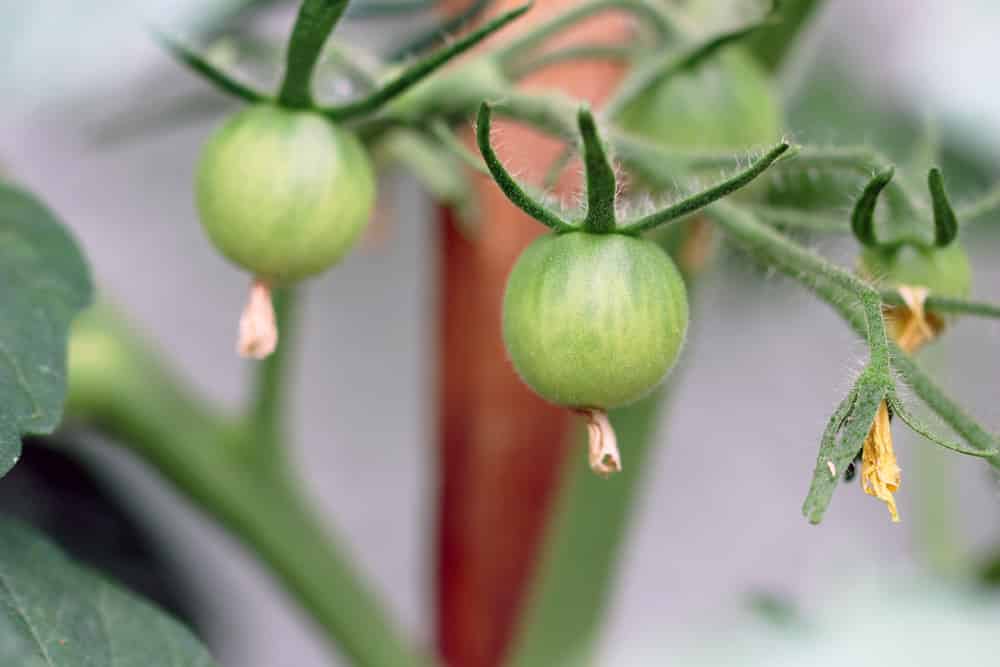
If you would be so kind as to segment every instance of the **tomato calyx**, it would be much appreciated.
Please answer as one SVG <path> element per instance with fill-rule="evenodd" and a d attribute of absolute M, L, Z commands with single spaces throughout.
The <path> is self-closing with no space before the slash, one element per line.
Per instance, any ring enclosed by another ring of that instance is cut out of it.
<path fill-rule="evenodd" d="M 510 201 L 527 214 L 556 232 L 583 231 L 598 234 L 616 233 L 636 236 L 644 232 L 680 219 L 705 207 L 745 186 L 762 174 L 789 149 L 790 144 L 783 141 L 748 167 L 720 183 L 688 197 L 672 205 L 648 215 L 626 222 L 618 222 L 616 211 L 618 188 L 615 172 L 597 129 L 596 123 L 588 107 L 582 106 L 578 112 L 577 119 L 581 140 L 585 172 L 587 208 L 582 220 L 574 221 L 566 218 L 562 212 L 556 211 L 527 192 L 510 173 L 499 159 L 491 143 L 491 107 L 484 102 L 480 107 L 477 119 L 477 143 L 490 174 Z"/>

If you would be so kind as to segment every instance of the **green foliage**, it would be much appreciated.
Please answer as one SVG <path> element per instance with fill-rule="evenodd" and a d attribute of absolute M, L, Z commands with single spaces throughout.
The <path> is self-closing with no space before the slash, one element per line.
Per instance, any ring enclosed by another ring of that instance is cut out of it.
<path fill-rule="evenodd" d="M 1000 443 L 887 336 L 883 307 L 902 303 L 896 284 L 929 286 L 928 313 L 1000 317 L 1000 306 L 969 301 L 969 262 L 956 238 L 960 225 L 1000 210 L 1000 187 L 953 207 L 938 169 L 928 172 L 929 205 L 920 199 L 918 177 L 938 155 L 932 132 L 896 171 L 889 153 L 869 145 L 795 146 L 779 140 L 784 125 L 772 75 L 817 1 L 789 0 L 754 22 L 719 32 L 691 35 L 663 3 L 650 0 L 589 0 L 434 77 L 435 72 L 529 10 L 526 4 L 451 42 L 446 34 L 482 12 L 488 3 L 475 1 L 436 30 L 399 46 L 380 69 L 328 39 L 347 9 L 344 0 L 303 0 L 288 44 L 284 80 L 274 97 L 239 81 L 195 49 L 160 36 L 176 57 L 219 89 L 252 104 L 216 134 L 205 150 L 197 187 L 202 222 L 225 256 L 271 283 L 288 283 L 319 272 L 348 252 L 367 221 L 374 203 L 374 178 L 368 155 L 414 170 L 435 197 L 473 212 L 465 167 L 487 171 L 512 203 L 553 231 L 530 246 L 513 269 L 504 304 L 504 337 L 512 363 L 527 383 L 546 399 L 573 408 L 620 408 L 610 417 L 632 460 L 627 472 L 610 482 L 596 479 L 580 465 L 569 468 L 538 576 L 508 662 L 516 667 L 587 663 L 664 392 L 655 389 L 676 362 L 689 320 L 685 286 L 669 256 L 638 235 L 702 211 L 723 235 L 762 262 L 795 279 L 832 307 L 867 344 L 870 358 L 823 431 L 803 513 L 814 524 L 826 513 L 842 472 L 857 455 L 883 401 L 908 427 L 939 446 L 1000 465 Z M 273 306 L 285 343 L 256 370 L 254 392 L 240 415 L 226 415 L 188 387 L 105 303 L 90 311 L 73 326 L 68 413 L 119 440 L 252 550 L 351 663 L 377 667 L 435 664 L 395 627 L 335 538 L 325 532 L 301 494 L 287 457 L 289 364 L 293 356 L 296 294 L 278 288 Z M 46 210 L 22 191 L 0 185 L 0 412 L 0 475 L 15 461 L 21 434 L 52 431 L 60 416 L 66 329 L 89 299 L 88 272 L 70 238 Z M 51 546 L 12 524 L 0 522 L 0 593 L 11 611 L 0 625 L 0 664 L 157 664 L 172 646 L 190 648 L 192 660 L 208 660 L 190 637 L 146 607 L 69 563 Z M 586 208 L 568 213 L 551 205 L 511 175 L 490 143 L 493 112 L 555 136 L 583 153 Z M 512 87 L 519 77 L 557 61 L 604 58 L 629 65 L 629 75 L 597 117 L 579 102 L 551 92 L 524 92 Z M 548 49 L 550 39 L 584 19 L 617 10 L 640 19 L 628 42 Z M 861 277 L 825 259 L 784 233 L 790 229 L 855 235 L 862 243 Z M 321 107 L 312 88 L 323 62 L 354 83 L 359 97 Z M 622 172 L 674 203 L 622 219 Z M 900 398 L 899 380 L 961 439 L 955 442 L 931 431 Z M 457 126 L 478 110 L 477 141 L 485 166 L 456 140 Z M 765 174 L 774 177 L 765 203 L 746 197 L 722 201 Z M 722 169 L 730 172 L 713 185 L 677 199 L 675 191 Z M 354 12 L 412 11 L 426 2 L 380 3 Z M 778 144 L 748 165 L 736 168 L 747 151 Z M 865 180 L 869 181 L 851 215 L 842 209 Z M 845 93 L 831 85 L 820 108 Z M 92 635 L 87 654 L 69 653 Z M 101 622 L 113 632 L 98 636 Z"/>
<path fill-rule="evenodd" d="M 0 664 L 21 667 L 188 667 L 211 667 L 217 664 L 189 631 L 163 612 L 91 571 L 73 563 L 52 543 L 20 524 L 0 517 L 0 604 L 6 612 L 0 616 Z"/>
<path fill-rule="evenodd" d="M 51 433 L 60 422 L 65 388 L 66 340 L 73 317 L 90 302 L 92 290 L 88 268 L 74 240 L 52 213 L 29 193 L 0 181 L 0 335 L 0 477 L 7 473 L 20 456 L 22 435 Z"/>

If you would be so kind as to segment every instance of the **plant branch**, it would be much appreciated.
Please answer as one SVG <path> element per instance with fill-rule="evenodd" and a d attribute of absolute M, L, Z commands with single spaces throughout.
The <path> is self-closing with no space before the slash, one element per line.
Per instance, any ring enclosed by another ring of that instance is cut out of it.
<path fill-rule="evenodd" d="M 644 24 L 652 28 L 658 40 L 662 41 L 676 30 L 665 12 L 648 0 L 590 0 L 571 8 L 513 40 L 498 50 L 495 56 L 504 68 L 512 66 L 515 60 L 531 50 L 540 46 L 553 36 L 589 17 L 610 10 L 620 10 L 629 12 L 644 20 Z"/>
<path fill-rule="evenodd" d="M 278 97 L 278 103 L 283 106 L 296 109 L 309 108 L 312 104 L 311 84 L 314 70 L 327 39 L 337 24 L 348 4 L 348 0 L 303 0 L 288 44 L 285 74 Z"/>
<path fill-rule="evenodd" d="M 846 215 L 841 217 L 786 207 L 753 204 L 749 207 L 751 212 L 765 222 L 775 226 L 806 230 L 816 232 L 835 233 L 846 232 L 849 228 L 849 223 Z"/>
<path fill-rule="evenodd" d="M 925 309 L 930 312 L 958 314 L 1000 319 L 1000 306 L 988 303 L 948 297 L 938 296 L 930 294 L 924 304 Z M 905 302 L 897 290 L 885 290 L 881 292 L 883 303 L 893 305 L 905 305 Z"/>
<path fill-rule="evenodd" d="M 520 79 L 527 75 L 557 64 L 580 61 L 598 61 L 631 62 L 637 59 L 642 51 L 634 45 L 622 44 L 579 44 L 544 52 L 527 61 L 507 67 L 508 75 L 515 80 Z"/>
<path fill-rule="evenodd" d="M 490 35 L 498 31 L 528 11 L 533 6 L 529 3 L 503 14 L 482 27 L 458 40 L 448 47 L 427 57 L 408 68 L 380 88 L 358 100 L 321 109 L 322 113 L 336 121 L 344 121 L 375 112 L 385 104 L 421 81 L 452 59 L 467 51 Z"/>
<path fill-rule="evenodd" d="M 993 214 L 1000 210 L 1000 186 L 999 184 L 979 197 L 959 207 L 957 214 L 959 221 L 963 224 L 970 222 L 976 219 L 988 216 Z"/>
<path fill-rule="evenodd" d="M 277 455 L 281 444 L 288 435 L 282 420 L 287 408 L 288 381 L 290 358 L 296 348 L 293 338 L 295 334 L 297 293 L 293 288 L 284 288 L 273 291 L 273 304 L 277 326 L 283 341 L 269 357 L 254 366 L 256 373 L 256 388 L 247 417 L 251 435 L 260 464 L 273 465 L 282 458 Z"/>
<path fill-rule="evenodd" d="M 270 100 L 268 96 L 237 80 L 224 72 L 213 64 L 206 58 L 165 33 L 154 30 L 152 35 L 165 49 L 179 61 L 187 66 L 223 92 L 233 95 L 251 103 L 257 103 Z"/>
<path fill-rule="evenodd" d="M 284 465 L 262 465 L 244 455 L 253 445 L 254 432 L 243 423 L 222 416 L 206 407 L 207 403 L 170 374 L 157 357 L 119 321 L 102 322 L 97 339 L 115 362 L 102 373 L 83 373 L 89 384 L 76 387 L 67 414 L 93 425 L 133 451 L 203 511 L 216 518 L 220 525 L 242 541 L 322 629 L 333 648 L 343 653 L 352 664 L 368 667 L 397 667 L 401 665 L 430 665 L 429 661 L 409 644 L 390 620 L 336 538 L 323 529 L 299 496 L 300 483 Z M 268 405 L 279 392 L 268 390 Z M 278 307 L 285 312 L 291 308 L 290 302 Z"/>
<path fill-rule="evenodd" d="M 871 304 L 881 305 L 881 298 L 867 283 L 841 269 L 834 267 L 821 258 L 754 220 L 752 215 L 726 203 L 718 203 L 709 209 L 711 216 L 743 245 L 789 276 L 799 281 L 832 307 L 858 334 L 868 339 L 871 348 L 872 326 L 875 313 L 871 311 Z M 1000 442 L 947 396 L 909 355 L 905 353 L 893 342 L 882 336 L 877 336 L 877 343 L 887 352 L 890 366 L 922 400 L 982 456 L 990 456 L 994 466 L 1000 467 L 1000 459 L 993 454 L 1000 446 Z M 860 290 L 867 295 L 864 310 L 859 311 L 852 300 Z M 883 354 L 872 351 L 871 365 Z M 822 269 L 823 265 L 831 267 L 833 272 Z M 798 257 L 800 261 L 787 261 L 792 257 Z M 895 395 L 895 389 L 890 389 L 889 396 Z"/>
<path fill-rule="evenodd" d="M 411 54 L 418 53 L 438 44 L 445 42 L 449 35 L 460 32 L 469 25 L 488 8 L 493 0 L 474 0 L 462 11 L 448 18 L 442 23 L 412 38 L 401 46 L 391 52 L 387 57 L 388 62 L 398 62 Z"/>

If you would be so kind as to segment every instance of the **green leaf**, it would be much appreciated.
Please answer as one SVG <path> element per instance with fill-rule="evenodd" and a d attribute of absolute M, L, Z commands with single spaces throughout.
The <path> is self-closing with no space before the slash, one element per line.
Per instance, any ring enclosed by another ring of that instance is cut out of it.
<path fill-rule="evenodd" d="M 155 607 L 69 560 L 54 544 L 22 525 L 8 519 L 0 519 L 0 607 L 0 664 L 21 667 L 209 667 L 216 664 L 194 636 L 180 624 Z"/>
<path fill-rule="evenodd" d="M 861 376 L 852 391 L 839 406 L 831 418 L 823 435 L 811 486 L 803 507 L 803 513 L 811 523 L 818 524 L 822 519 L 838 484 L 840 474 L 861 449 L 874 421 L 878 408 L 886 393 L 884 385 L 878 381 L 870 370 L 866 370 Z"/>
<path fill-rule="evenodd" d="M 39 201 L 20 189 L 0 182 L 0 478 L 11 469 L 20 456 L 22 435 L 51 433 L 60 422 L 66 383 L 65 372 L 68 328 L 75 315 L 91 301 L 92 291 L 88 268 L 76 244 L 67 231 Z"/>

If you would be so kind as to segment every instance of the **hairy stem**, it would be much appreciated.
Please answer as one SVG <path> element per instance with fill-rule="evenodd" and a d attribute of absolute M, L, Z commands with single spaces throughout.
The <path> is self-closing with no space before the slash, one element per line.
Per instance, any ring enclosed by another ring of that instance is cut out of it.
<path fill-rule="evenodd" d="M 289 41 L 285 73 L 278 97 L 279 104 L 291 108 L 309 108 L 312 104 L 311 83 L 314 69 L 327 39 L 335 27 L 348 4 L 348 0 L 303 0 Z"/>
<path fill-rule="evenodd" d="M 646 0 L 589 0 L 569 9 L 556 17 L 513 40 L 497 51 L 496 56 L 498 60 L 505 68 L 512 65 L 513 61 L 535 48 L 543 44 L 553 36 L 589 17 L 608 10 L 618 10 L 630 12 L 639 18 L 654 31 L 658 40 L 662 40 L 676 31 L 667 15 L 653 3 Z"/>
<path fill-rule="evenodd" d="M 335 121 L 346 121 L 375 112 L 391 100 L 423 80 L 452 59 L 460 55 L 527 12 L 531 7 L 530 3 L 505 13 L 482 27 L 472 32 L 445 48 L 419 61 L 392 79 L 382 87 L 355 101 L 328 107 L 320 111 Z"/>

